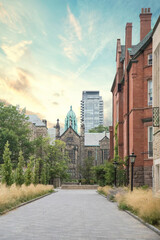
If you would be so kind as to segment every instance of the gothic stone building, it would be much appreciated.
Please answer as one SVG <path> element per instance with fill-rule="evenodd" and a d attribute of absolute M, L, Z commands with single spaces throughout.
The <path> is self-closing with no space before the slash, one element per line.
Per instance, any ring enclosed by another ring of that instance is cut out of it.
<path fill-rule="evenodd" d="M 30 125 L 29 126 L 31 130 L 31 136 L 30 140 L 34 140 L 36 138 L 40 136 L 45 137 L 49 136 L 48 135 L 47 124 L 47 120 L 45 120 L 45 119 L 41 121 L 38 117 L 37 115 L 28 115 L 29 120 L 28 118 L 28 120 Z"/>
<path fill-rule="evenodd" d="M 69 168 L 69 172 L 70 172 L 72 179 L 78 179 L 81 177 L 78 171 L 78 167 L 82 164 L 84 159 L 88 157 L 93 157 L 94 159 L 94 166 L 99 165 L 104 163 L 104 161 L 109 159 L 109 139 L 106 134 L 105 132 L 101 133 L 85 133 L 85 127 L 83 123 L 81 126 L 80 134 L 78 134 L 77 127 L 77 123 L 76 116 L 71 107 L 70 110 L 67 115 L 65 121 L 65 129 L 64 133 L 60 136 L 60 129 L 59 120 L 57 120 L 57 125 L 55 126 L 56 130 L 56 139 L 58 139 L 65 142 L 66 144 L 66 149 L 68 152 L 69 156 L 71 160 Z"/>

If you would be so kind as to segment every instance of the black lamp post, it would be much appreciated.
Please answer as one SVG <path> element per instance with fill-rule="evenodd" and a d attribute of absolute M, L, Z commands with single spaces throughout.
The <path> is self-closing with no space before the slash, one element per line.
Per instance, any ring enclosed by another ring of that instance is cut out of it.
<path fill-rule="evenodd" d="M 117 165 L 118 165 L 117 161 L 115 161 L 113 162 L 115 171 L 114 174 L 115 172 L 115 178 L 114 176 L 115 183 L 114 183 L 116 188 L 117 184 L 117 177 L 116 179 L 117 171 Z"/>
<path fill-rule="evenodd" d="M 131 191 L 133 191 L 133 168 L 136 156 L 133 151 L 131 155 L 129 155 L 129 156 L 131 164 Z"/>

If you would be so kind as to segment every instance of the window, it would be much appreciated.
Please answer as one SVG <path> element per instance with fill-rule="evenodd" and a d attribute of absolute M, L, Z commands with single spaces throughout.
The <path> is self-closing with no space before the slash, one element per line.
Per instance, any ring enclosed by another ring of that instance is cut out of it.
<path fill-rule="evenodd" d="M 148 65 L 152 65 L 152 54 L 149 54 L 148 57 Z"/>
<path fill-rule="evenodd" d="M 153 157 L 153 129 L 151 125 L 149 128 L 148 126 L 148 157 L 151 158 Z"/>
<path fill-rule="evenodd" d="M 74 150 L 68 150 L 68 154 L 72 164 L 76 163 L 75 162 L 75 155 Z"/>
<path fill-rule="evenodd" d="M 92 151 L 88 151 L 88 158 L 91 157 L 92 157 Z"/>
<path fill-rule="evenodd" d="M 148 83 L 148 106 L 152 105 L 152 80 L 149 80 Z"/>
<path fill-rule="evenodd" d="M 107 160 L 108 158 L 108 150 L 106 148 L 104 151 L 104 160 Z"/>

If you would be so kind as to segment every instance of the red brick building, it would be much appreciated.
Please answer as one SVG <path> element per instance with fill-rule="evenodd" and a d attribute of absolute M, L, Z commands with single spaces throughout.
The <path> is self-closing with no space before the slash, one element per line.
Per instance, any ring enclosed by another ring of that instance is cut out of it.
<path fill-rule="evenodd" d="M 117 38 L 116 63 L 116 72 L 111 91 L 113 95 L 113 138 L 115 126 L 118 121 L 119 156 L 124 159 L 134 152 L 137 157 L 134 166 L 134 186 L 147 185 L 152 186 L 152 169 L 153 161 L 152 138 L 152 41 L 151 18 L 150 8 L 144 8 L 140 15 L 140 42 L 136 45 L 132 45 L 132 23 L 127 23 L 125 31 L 125 45 L 121 45 L 121 40 Z M 128 177 L 129 175 L 130 164 L 128 160 Z M 113 144 L 114 146 L 114 139 Z"/>

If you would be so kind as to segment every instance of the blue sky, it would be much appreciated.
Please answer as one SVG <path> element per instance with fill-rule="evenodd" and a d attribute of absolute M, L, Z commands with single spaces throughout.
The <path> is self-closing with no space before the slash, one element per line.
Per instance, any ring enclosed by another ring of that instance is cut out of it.
<path fill-rule="evenodd" d="M 140 30 L 139 23 L 139 16 L 141 8 L 150 7 L 152 14 L 152 27 L 153 27 L 160 13 L 160 5 L 157 0 L 111 0 L 20 0 L 0 0 L 0 85 L 1 99 L 15 105 L 18 104 L 22 108 L 26 107 L 29 112 L 37 114 L 42 118 L 45 118 L 53 125 L 58 117 L 62 125 L 71 104 L 80 124 L 80 102 L 83 90 L 99 90 L 104 100 L 104 118 L 107 125 L 111 123 L 112 101 L 112 97 L 110 91 L 114 77 L 116 68 L 115 56 L 116 52 L 116 42 L 119 37 L 124 45 L 125 26 L 127 22 L 132 22 L 133 26 L 133 44 L 138 43 Z"/>

